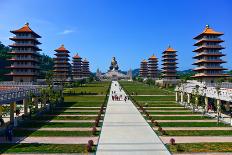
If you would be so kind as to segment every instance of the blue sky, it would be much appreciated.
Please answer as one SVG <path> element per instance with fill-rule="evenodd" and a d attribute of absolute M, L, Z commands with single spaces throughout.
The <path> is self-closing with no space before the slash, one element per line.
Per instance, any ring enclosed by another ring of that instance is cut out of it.
<path fill-rule="evenodd" d="M 95 72 L 97 68 L 103 71 L 108 70 L 112 56 L 115 56 L 118 61 L 120 69 L 125 70 L 139 68 L 140 60 L 146 59 L 154 53 L 159 59 L 159 64 L 161 64 L 162 51 L 166 49 L 169 44 L 178 51 L 179 65 L 179 69 L 182 70 L 193 68 L 192 64 L 194 61 L 192 58 L 194 54 L 192 51 L 195 47 L 193 45 L 195 41 L 192 38 L 202 32 L 206 24 L 218 31 L 226 33 L 222 38 L 226 42 L 222 44 L 227 48 L 222 52 L 228 55 L 223 58 L 229 62 L 223 66 L 232 69 L 232 0 L 0 0 L 0 41 L 7 45 L 12 43 L 8 38 L 13 35 L 9 31 L 22 27 L 26 22 L 30 22 L 30 27 L 42 37 L 40 40 L 42 52 L 53 57 L 54 50 L 62 44 L 70 51 L 71 56 L 78 52 L 82 58 L 87 58 L 90 62 L 91 71 Z"/>

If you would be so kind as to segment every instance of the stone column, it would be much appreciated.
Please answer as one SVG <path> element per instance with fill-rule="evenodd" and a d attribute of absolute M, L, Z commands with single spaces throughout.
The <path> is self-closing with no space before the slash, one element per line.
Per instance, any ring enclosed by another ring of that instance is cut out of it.
<path fill-rule="evenodd" d="M 181 92 L 181 103 L 185 102 L 184 101 L 184 92 Z"/>
<path fill-rule="evenodd" d="M 10 103 L 10 122 L 13 123 L 14 121 L 14 112 L 15 106 L 15 102 L 11 102 L 13 103 Z"/>
<path fill-rule="evenodd" d="M 2 105 L 0 105 L 0 118 L 2 118 Z"/>
<path fill-rule="evenodd" d="M 26 97 L 24 100 L 23 98 L 24 111 L 24 115 L 27 115 L 28 113 L 28 99 Z"/>
<path fill-rule="evenodd" d="M 208 112 L 208 97 L 205 97 L 205 112 Z"/>
<path fill-rule="evenodd" d="M 178 92 L 176 90 L 176 102 L 178 102 Z"/>
<path fill-rule="evenodd" d="M 220 117 L 221 113 L 221 100 L 219 99 L 217 99 L 217 113 Z"/>
<path fill-rule="evenodd" d="M 187 103 L 190 104 L 191 98 L 191 96 L 188 92 L 187 97 Z"/>
<path fill-rule="evenodd" d="M 38 97 L 35 97 L 32 99 L 35 105 L 35 109 L 37 112 L 38 108 Z"/>

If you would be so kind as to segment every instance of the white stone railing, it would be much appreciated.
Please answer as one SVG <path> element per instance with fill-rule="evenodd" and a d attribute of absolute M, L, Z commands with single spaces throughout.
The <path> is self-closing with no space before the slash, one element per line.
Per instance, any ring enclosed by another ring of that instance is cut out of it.
<path fill-rule="evenodd" d="M 226 101 L 232 101 L 232 89 L 230 88 L 224 88 L 226 87 L 224 86 L 229 87 L 232 85 L 231 83 L 223 83 L 221 84 L 219 92 L 217 89 L 217 84 L 202 83 L 194 81 L 186 81 L 188 82 L 180 85 L 181 86 L 176 86 L 176 91 L 188 93 L 194 93 L 195 90 L 196 92 L 196 88 L 197 84 L 199 86 L 198 91 L 199 95 L 208 97 L 216 99 L 218 99 Z"/>

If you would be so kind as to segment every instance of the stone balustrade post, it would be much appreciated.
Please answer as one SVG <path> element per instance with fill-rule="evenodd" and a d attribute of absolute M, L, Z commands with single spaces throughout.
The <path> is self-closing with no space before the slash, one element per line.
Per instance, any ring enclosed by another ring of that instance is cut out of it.
<path fill-rule="evenodd" d="M 191 96 L 188 92 L 187 97 L 187 103 L 190 104 L 191 100 Z"/>
<path fill-rule="evenodd" d="M 205 112 L 208 112 L 208 97 L 205 97 Z"/>
<path fill-rule="evenodd" d="M 178 102 L 178 92 L 176 90 L 176 102 Z"/>
<path fill-rule="evenodd" d="M 24 113 L 24 115 L 27 115 L 28 113 L 28 99 L 26 98 L 24 99 L 23 99 Z"/>

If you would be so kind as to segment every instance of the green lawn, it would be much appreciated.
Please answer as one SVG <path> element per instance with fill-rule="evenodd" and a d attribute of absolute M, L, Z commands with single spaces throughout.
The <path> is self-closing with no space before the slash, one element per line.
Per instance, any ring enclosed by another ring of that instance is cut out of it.
<path fill-rule="evenodd" d="M 74 94 L 74 93 L 78 95 L 104 95 L 106 94 L 110 84 L 110 82 L 104 82 L 100 83 L 93 83 L 84 85 L 80 87 L 69 88 L 65 88 L 64 91 L 67 95 L 70 93 Z"/>
<path fill-rule="evenodd" d="M 143 102 L 150 101 L 175 101 L 175 96 L 133 96 L 133 98 L 137 101 L 145 101 Z"/>
<path fill-rule="evenodd" d="M 172 110 L 185 111 L 189 109 L 181 108 L 165 108 L 159 107 L 161 108 L 147 108 L 147 110 L 163 110 L 168 111 Z"/>
<path fill-rule="evenodd" d="M 190 115 L 194 114 L 198 114 L 199 113 L 195 113 L 188 111 L 184 111 L 186 112 L 149 112 L 149 114 L 155 114 L 159 115 L 157 114 L 167 115 L 171 115 L 176 114 L 174 115 L 183 114 Z"/>
<path fill-rule="evenodd" d="M 100 107 L 103 103 L 105 101 L 101 100 L 103 101 L 88 101 L 82 102 L 77 100 L 74 102 L 66 102 L 62 105 L 59 105 L 61 108 L 62 106 L 67 107 L 91 107 L 89 108 L 94 107 Z"/>
<path fill-rule="evenodd" d="M 79 112 L 81 111 L 77 112 L 69 112 L 63 111 L 65 112 L 60 112 L 56 111 L 58 112 L 52 112 L 47 114 L 58 115 L 59 114 L 64 115 L 68 115 L 66 114 L 70 115 L 74 115 L 78 114 L 79 115 L 92 114 L 96 114 L 97 116 L 98 112 Z"/>
<path fill-rule="evenodd" d="M 165 130 L 167 134 L 167 136 L 232 136 L 232 130 Z"/>
<path fill-rule="evenodd" d="M 30 136 L 35 137 L 45 137 L 50 136 L 48 137 L 52 136 L 51 137 L 55 136 L 57 137 L 62 136 L 60 137 L 65 136 L 72 136 L 70 137 L 75 136 L 73 137 L 78 136 L 92 136 L 92 132 L 90 131 L 42 131 L 36 130 L 38 131 L 22 130 L 14 130 L 13 133 L 14 136 L 19 137 L 26 137 Z"/>
<path fill-rule="evenodd" d="M 171 103 L 159 104 L 155 103 L 151 103 L 147 102 L 148 107 L 182 107 L 182 106 L 175 103 L 176 104 Z M 145 102 L 138 102 L 142 105 L 145 105 Z"/>
<path fill-rule="evenodd" d="M 96 116 L 38 116 L 36 117 L 32 118 L 35 120 L 95 120 Z"/>
<path fill-rule="evenodd" d="M 224 126 L 230 126 L 223 123 L 220 122 L 218 126 L 216 120 L 215 121 L 215 122 L 159 122 L 160 126 L 163 127 L 213 127 L 222 126 L 226 127 Z"/>
<path fill-rule="evenodd" d="M 171 151 L 169 152 L 176 153 L 181 153 L 198 152 L 232 152 L 232 142 L 228 143 L 183 143 L 182 145 L 182 143 L 175 145 L 169 145 L 168 143 L 167 148 Z M 179 148 L 178 150 L 177 152 L 177 148 Z"/>
<path fill-rule="evenodd" d="M 151 86 L 138 82 L 134 82 L 120 81 L 120 84 L 129 92 L 131 93 L 129 94 L 136 93 L 138 95 L 163 95 L 174 94 L 174 91 L 169 90 L 165 89 L 158 88 L 157 86 Z"/>
<path fill-rule="evenodd" d="M 86 146 L 87 145 L 81 144 L 41 144 L 31 143 L 13 144 L 3 143 L 2 145 L 1 143 L 0 151 L 1 155 L 3 153 L 87 153 Z"/>
<path fill-rule="evenodd" d="M 83 101 L 92 102 L 103 102 L 105 98 L 105 96 L 64 96 L 64 101 L 67 102 L 79 102 Z"/>
<path fill-rule="evenodd" d="M 43 127 L 47 128 L 45 127 L 49 128 L 64 127 L 93 127 L 94 123 L 88 122 L 81 123 L 77 122 L 79 123 L 67 122 L 36 122 L 30 121 L 32 122 L 26 122 L 20 125 L 20 127 L 31 128 L 38 128 Z"/>

